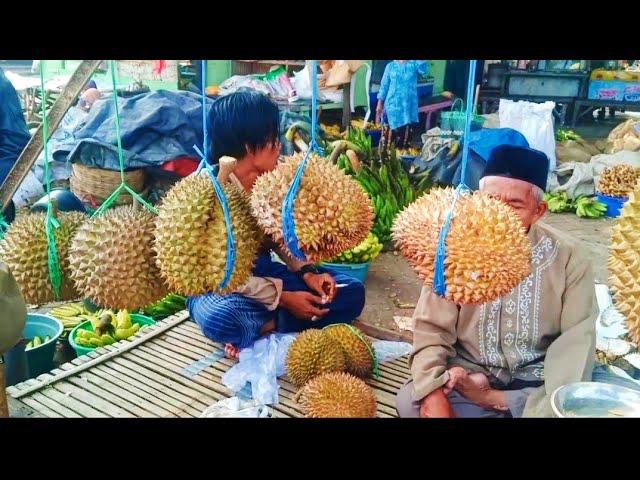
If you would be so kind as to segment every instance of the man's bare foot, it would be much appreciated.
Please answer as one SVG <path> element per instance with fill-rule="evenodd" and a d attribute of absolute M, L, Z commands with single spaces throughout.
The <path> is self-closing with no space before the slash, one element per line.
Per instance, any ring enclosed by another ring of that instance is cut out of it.
<path fill-rule="evenodd" d="M 270 333 L 276 330 L 276 319 L 272 319 L 264 323 L 260 330 L 260 335 L 264 335 L 268 333 Z"/>
<path fill-rule="evenodd" d="M 224 348 L 225 354 L 227 358 L 232 359 L 238 359 L 239 357 L 239 352 L 240 350 L 231 344 L 227 343 Z"/>

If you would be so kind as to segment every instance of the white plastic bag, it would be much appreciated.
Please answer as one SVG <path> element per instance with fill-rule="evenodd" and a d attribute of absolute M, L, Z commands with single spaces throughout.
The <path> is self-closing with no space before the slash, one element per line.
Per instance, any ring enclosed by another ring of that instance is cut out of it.
<path fill-rule="evenodd" d="M 201 413 L 200 418 L 265 418 L 270 417 L 271 411 L 267 406 L 261 405 L 254 400 L 242 400 L 237 397 L 232 397 L 221 400 L 210 406 Z"/>
<path fill-rule="evenodd" d="M 389 341 L 379 340 L 372 343 L 379 364 L 386 361 L 391 361 L 401 357 L 411 352 L 412 348 L 412 345 L 406 342 Z"/>
<path fill-rule="evenodd" d="M 569 162 L 561 164 L 555 171 L 549 171 L 547 187 L 547 192 L 556 193 L 562 191 L 566 191 L 569 198 L 573 199 L 582 194 L 587 195 L 591 195 L 595 194 L 594 174 L 592 165 L 588 163 L 576 162 Z"/>
<path fill-rule="evenodd" d="M 300 71 L 294 72 L 294 76 L 291 81 L 296 91 L 296 93 L 299 99 L 304 99 L 308 100 L 312 98 L 311 83 L 311 61 L 307 60 L 304 68 Z M 327 99 L 319 87 L 318 90 L 318 101 L 324 101 Z M 320 77 L 324 75 L 323 74 L 318 76 Z"/>
<path fill-rule="evenodd" d="M 555 102 L 548 101 L 540 104 L 539 103 L 501 99 L 499 106 L 499 119 L 501 128 L 511 128 L 518 131 L 524 135 L 531 148 L 544 152 L 549 157 L 550 163 L 549 170 L 554 170 L 557 164 L 555 151 L 556 147 L 554 128 L 553 111 L 555 107 Z"/>
<path fill-rule="evenodd" d="M 297 336 L 293 334 L 282 334 L 276 333 L 255 342 L 251 347 L 241 350 L 239 357 L 239 362 L 222 376 L 222 383 L 237 394 L 249 383 L 251 387 L 252 398 L 261 405 L 278 404 L 278 386 L 277 377 L 282 376 L 286 370 L 285 362 L 288 349 Z"/>

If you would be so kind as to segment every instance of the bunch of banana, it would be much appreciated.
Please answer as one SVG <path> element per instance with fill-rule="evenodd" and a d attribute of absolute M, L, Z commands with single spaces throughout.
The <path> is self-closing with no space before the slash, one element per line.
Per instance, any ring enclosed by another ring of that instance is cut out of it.
<path fill-rule="evenodd" d="M 592 196 L 580 195 L 575 200 L 576 210 L 576 214 L 580 217 L 593 218 L 597 218 L 603 216 L 607 210 L 607 206 L 602 202 L 598 201 L 596 197 Z"/>
<path fill-rule="evenodd" d="M 43 344 L 44 343 L 48 342 L 51 338 L 49 335 L 45 336 L 44 340 L 40 337 L 36 335 L 34 338 L 27 343 L 25 350 L 28 350 L 36 347 Z"/>
<path fill-rule="evenodd" d="M 326 261 L 332 263 L 363 263 L 370 262 L 378 256 L 383 247 L 374 234 L 370 232 L 365 239 L 360 244 L 353 248 L 343 252 Z"/>
<path fill-rule="evenodd" d="M 89 348 L 96 348 L 115 343 L 121 340 L 125 340 L 140 330 L 140 324 L 136 323 L 132 323 L 131 318 L 127 310 L 121 310 L 116 314 L 109 310 L 103 312 L 101 316 L 94 316 L 91 321 L 92 330 L 84 329 L 78 329 L 74 340 L 78 345 Z"/>
<path fill-rule="evenodd" d="M 553 213 L 559 213 L 576 210 L 575 209 L 574 203 L 569 199 L 566 191 L 562 191 L 554 193 L 545 193 L 544 200 L 547 204 L 549 211 Z"/>
<path fill-rule="evenodd" d="M 555 133 L 555 137 L 556 141 L 562 142 L 570 140 L 577 140 L 581 138 L 577 133 L 572 130 L 568 129 L 558 128 Z"/>
<path fill-rule="evenodd" d="M 634 189 L 635 185 L 640 177 L 640 171 L 629 165 L 619 164 L 611 167 L 607 167 L 603 170 L 598 183 L 597 190 L 602 194 L 613 197 L 627 197 Z"/>
<path fill-rule="evenodd" d="M 341 137 L 341 130 L 339 125 L 327 125 L 323 123 L 319 124 L 323 130 L 328 138 L 334 138 L 336 139 Z"/>
<path fill-rule="evenodd" d="M 366 129 L 367 131 L 380 130 L 381 130 L 382 126 L 382 125 L 377 123 L 374 121 L 369 121 L 367 124 Z M 362 130 L 364 123 L 364 119 L 353 119 L 350 123 L 352 127 Z"/>
<path fill-rule="evenodd" d="M 375 217 L 372 231 L 382 244 L 391 240 L 390 230 L 395 217 L 400 210 L 417 198 L 419 192 L 412 187 L 408 174 L 393 150 L 379 161 L 380 165 L 364 165 L 354 177 L 369 195 L 374 204 Z"/>
<path fill-rule="evenodd" d="M 52 308 L 48 313 L 63 323 L 64 331 L 68 332 L 81 323 L 93 317 L 91 315 L 82 303 L 68 303 Z"/>
<path fill-rule="evenodd" d="M 421 151 L 419 149 L 412 147 L 407 148 L 409 149 L 398 149 L 397 151 L 397 155 L 404 156 L 415 156 L 413 157 L 420 155 Z"/>
<path fill-rule="evenodd" d="M 144 315 L 150 316 L 156 320 L 165 318 L 183 310 L 186 308 L 186 297 L 175 293 L 171 293 L 158 302 L 155 303 L 140 310 L 140 313 Z"/>

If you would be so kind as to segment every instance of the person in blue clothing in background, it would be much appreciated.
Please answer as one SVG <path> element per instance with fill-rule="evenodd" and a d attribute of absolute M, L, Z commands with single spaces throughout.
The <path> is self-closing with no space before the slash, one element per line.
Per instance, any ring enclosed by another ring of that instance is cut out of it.
<path fill-rule="evenodd" d="M 197 323 L 204 335 L 214 342 L 224 343 L 226 356 L 237 358 L 241 349 L 249 347 L 260 337 L 274 331 L 283 333 L 296 332 L 311 328 L 320 328 L 337 323 L 350 323 L 361 314 L 365 301 L 365 288 L 361 281 L 349 276 L 338 274 L 292 257 L 268 239 L 262 246 L 250 278 L 244 285 L 231 294 L 207 293 L 187 298 L 187 307 L 193 320 Z M 278 106 L 265 94 L 251 90 L 240 90 L 213 102 L 208 115 L 210 146 L 210 162 L 216 165 L 222 156 L 234 157 L 238 162 L 229 179 L 245 191 L 250 192 L 257 177 L 276 168 L 281 149 Z M 271 256 L 272 250 L 283 262 L 274 261 Z"/>
<path fill-rule="evenodd" d="M 22 110 L 21 104 L 17 93 L 11 82 L 7 79 L 1 67 L 0 70 L 0 185 L 2 185 L 19 156 L 31 138 Z M 5 220 L 10 223 L 15 218 L 15 206 L 11 200 L 3 214 Z"/>
<path fill-rule="evenodd" d="M 388 124 L 383 126 L 381 144 L 389 146 L 392 140 L 398 149 L 407 149 L 411 136 L 411 125 L 418 122 L 418 94 L 417 89 L 419 76 L 427 74 L 429 70 L 429 64 L 427 60 L 392 60 L 386 67 L 381 80 L 376 111 L 376 122 L 380 123 L 385 116 Z"/>

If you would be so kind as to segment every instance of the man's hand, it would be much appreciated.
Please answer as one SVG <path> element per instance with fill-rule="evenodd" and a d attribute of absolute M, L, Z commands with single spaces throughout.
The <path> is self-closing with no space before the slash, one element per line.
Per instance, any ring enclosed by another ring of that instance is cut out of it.
<path fill-rule="evenodd" d="M 375 120 L 378 125 L 380 123 L 383 110 L 383 104 L 381 100 L 378 100 L 377 106 L 376 107 L 376 111 Z"/>
<path fill-rule="evenodd" d="M 459 376 L 455 384 L 455 390 L 467 399 L 482 407 L 504 411 L 508 410 L 506 397 L 503 391 L 492 389 L 489 383 L 487 376 L 482 373 L 468 374 L 465 371 L 465 375 Z"/>
<path fill-rule="evenodd" d="M 449 401 L 442 388 L 438 388 L 422 399 L 420 406 L 420 418 L 454 418 L 455 415 Z"/>
<path fill-rule="evenodd" d="M 280 306 L 291 312 L 297 319 L 312 320 L 317 320 L 328 313 L 330 309 L 319 308 L 318 305 L 322 304 L 322 297 L 319 297 L 311 293 L 302 291 L 283 291 L 280 298 Z"/>
<path fill-rule="evenodd" d="M 468 375 L 465 369 L 458 366 L 456 366 L 448 369 L 449 379 L 442 389 L 447 396 L 452 390 L 454 390 L 457 384 L 460 380 L 464 378 Z"/>
<path fill-rule="evenodd" d="M 303 276 L 303 280 L 308 287 L 310 289 L 321 297 L 325 301 L 320 303 L 329 303 L 334 300 L 337 291 L 336 280 L 328 273 L 314 274 L 316 273 L 307 273 Z"/>

